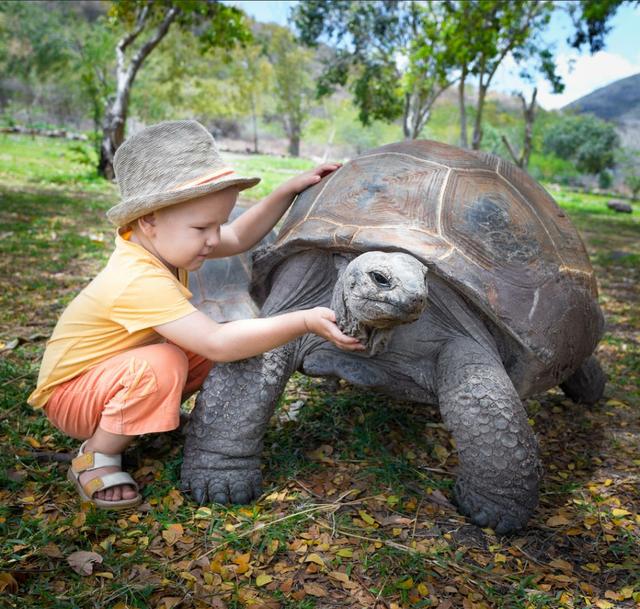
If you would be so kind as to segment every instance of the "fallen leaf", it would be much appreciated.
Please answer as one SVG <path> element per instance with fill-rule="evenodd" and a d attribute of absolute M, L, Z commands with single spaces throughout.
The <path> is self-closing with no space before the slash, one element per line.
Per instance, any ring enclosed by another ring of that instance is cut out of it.
<path fill-rule="evenodd" d="M 0 593 L 6 590 L 11 593 L 16 593 L 18 590 L 18 584 L 12 574 L 7 572 L 0 572 Z"/>
<path fill-rule="evenodd" d="M 318 597 L 327 597 L 327 592 L 323 587 L 316 583 L 310 582 L 304 583 L 304 591 L 308 594 Z"/>
<path fill-rule="evenodd" d="M 414 583 L 413 579 L 410 576 L 409 578 L 398 582 L 395 584 L 397 588 L 405 590 L 408 590 L 412 588 Z"/>
<path fill-rule="evenodd" d="M 102 577 L 108 579 L 113 579 L 114 577 L 113 573 L 109 572 L 99 572 L 95 573 L 96 578 L 97 577 Z"/>
<path fill-rule="evenodd" d="M 274 580 L 273 579 L 271 575 L 266 574 L 262 574 L 256 577 L 256 586 L 260 587 L 264 586 Z"/>
<path fill-rule="evenodd" d="M 101 564 L 103 560 L 102 556 L 94 552 L 82 551 L 75 551 L 67 557 L 67 561 L 74 570 L 81 575 L 91 575 L 93 571 L 94 563 Z"/>
<path fill-rule="evenodd" d="M 316 553 L 311 553 L 306 557 L 304 558 L 304 562 L 312 562 L 324 568 L 325 564 L 322 558 Z"/>
<path fill-rule="evenodd" d="M 344 583 L 348 583 L 350 580 L 349 581 L 349 576 L 345 573 L 336 571 L 332 571 L 327 574 L 331 577 L 331 578 L 339 581 Z"/>
<path fill-rule="evenodd" d="M 565 516 L 561 515 L 557 515 L 550 518 L 546 521 L 546 524 L 551 527 L 557 527 L 570 524 L 570 520 L 568 520 Z"/>
<path fill-rule="evenodd" d="M 184 532 L 182 525 L 178 524 L 171 524 L 162 532 L 162 536 L 167 544 L 167 545 L 171 546 L 175 544 L 182 536 Z"/>

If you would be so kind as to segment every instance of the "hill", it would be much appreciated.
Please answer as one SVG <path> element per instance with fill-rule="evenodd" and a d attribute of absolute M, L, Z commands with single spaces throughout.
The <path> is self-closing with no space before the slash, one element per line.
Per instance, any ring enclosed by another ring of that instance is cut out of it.
<path fill-rule="evenodd" d="M 563 109 L 579 113 L 591 113 L 598 117 L 616 123 L 623 145 L 635 148 L 640 148 L 640 73 L 614 82 L 598 89 L 564 107 Z"/>

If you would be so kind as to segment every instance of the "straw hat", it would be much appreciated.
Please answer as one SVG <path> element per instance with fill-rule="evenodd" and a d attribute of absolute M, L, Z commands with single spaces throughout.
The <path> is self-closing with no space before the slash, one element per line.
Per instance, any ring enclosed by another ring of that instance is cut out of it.
<path fill-rule="evenodd" d="M 233 169 L 224 163 L 217 149 L 214 139 L 204 126 L 193 119 L 160 123 L 147 128 L 127 139 L 117 150 L 114 159 L 114 169 L 122 201 L 107 211 L 108 219 L 117 226 L 124 226 L 139 217 L 159 209 L 233 186 L 241 190 L 252 187 L 261 180 L 257 177 L 245 177 L 237 175 Z"/>

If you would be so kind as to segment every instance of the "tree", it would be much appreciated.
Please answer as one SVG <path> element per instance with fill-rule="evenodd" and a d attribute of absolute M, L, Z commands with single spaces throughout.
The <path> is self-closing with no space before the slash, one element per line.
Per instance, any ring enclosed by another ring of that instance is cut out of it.
<path fill-rule="evenodd" d="M 549 126 L 543 136 L 543 150 L 547 153 L 552 153 L 561 158 L 574 160 L 578 170 L 585 173 L 602 175 L 608 169 L 614 167 L 616 151 L 619 145 L 619 138 L 613 125 L 588 114 L 584 115 L 569 116 L 560 121 Z"/>
<path fill-rule="evenodd" d="M 289 154 L 296 157 L 300 155 L 300 142 L 303 126 L 315 97 L 314 93 L 315 89 L 312 76 L 312 53 L 308 50 L 301 47 L 287 28 L 276 26 L 265 26 L 262 34 L 263 40 L 268 39 L 269 43 L 265 46 L 274 74 L 274 87 L 273 91 L 276 101 L 276 110 L 280 120 L 289 139 Z"/>
<path fill-rule="evenodd" d="M 535 82 L 535 73 L 541 73 L 550 83 L 554 93 L 561 93 L 564 89 L 565 85 L 555 71 L 556 66 L 551 52 L 548 48 L 540 51 L 538 57 L 539 62 L 532 64 L 528 57 L 535 54 L 537 50 L 534 42 L 525 53 L 515 55 L 516 61 L 521 61 L 522 57 L 526 58 L 523 69 L 521 69 L 520 75 L 523 80 L 531 85 Z M 538 88 L 534 86 L 530 102 L 526 101 L 525 94 L 521 91 L 514 94 L 521 100 L 524 124 L 522 144 L 520 154 L 516 154 L 506 135 L 502 134 L 502 140 L 515 163 L 523 169 L 527 169 L 533 146 L 533 129 L 536 116 L 536 100 Z"/>
<path fill-rule="evenodd" d="M 108 101 L 104 116 L 102 141 L 100 153 L 99 172 L 107 178 L 113 178 L 113 155 L 125 138 L 125 129 L 132 88 L 138 72 L 149 55 L 166 35 L 173 24 L 186 31 L 193 31 L 198 36 L 203 49 L 211 47 L 230 47 L 237 41 L 248 41 L 250 33 L 244 21 L 244 13 L 235 7 L 226 5 L 216 0 L 168 0 L 161 2 L 150 0 L 121 0 L 111 5 L 110 14 L 114 22 L 125 30 L 116 47 L 116 82 L 115 93 Z"/>
<path fill-rule="evenodd" d="M 623 148 L 618 151 L 616 162 L 616 168 L 620 170 L 625 184 L 631 192 L 633 202 L 638 199 L 638 193 L 640 193 L 640 150 L 629 148 Z"/>
<path fill-rule="evenodd" d="M 522 91 L 517 94 L 521 101 L 524 119 L 524 126 L 523 143 L 519 156 L 514 150 L 508 138 L 503 134 L 501 138 L 514 162 L 518 166 L 524 169 L 528 167 L 529 160 L 532 148 L 533 134 L 533 126 L 535 118 L 537 88 L 534 88 L 532 94 L 531 101 L 528 103 Z"/>
<path fill-rule="evenodd" d="M 77 26 L 77 18 L 74 12 L 65 13 L 54 9 L 42 10 L 41 4 L 34 2 L 12 2 L 2 1 L 0 5 L 0 73 L 3 83 L 15 83 L 14 89 L 22 107 L 29 111 L 45 99 L 47 85 L 58 79 L 68 82 L 74 76 L 69 74 L 68 69 L 71 53 L 67 33 Z M 65 100 L 61 100 L 62 104 L 71 102 L 66 95 Z M 9 100 L 8 91 L 2 98 Z M 54 100 L 48 99 L 51 106 Z"/>
<path fill-rule="evenodd" d="M 433 105 L 441 93 L 456 81 L 452 74 L 453 58 L 446 40 L 455 28 L 455 23 L 439 3 L 410 1 L 400 2 L 389 0 L 360 2 L 309 0 L 298 5 L 292 14 L 302 42 L 315 47 L 324 36 L 335 49 L 334 55 L 327 60 L 318 84 L 318 94 L 325 95 L 332 93 L 337 85 L 349 85 L 354 96 L 361 123 L 368 126 L 373 119 L 380 119 L 390 122 L 402 116 L 403 132 L 406 138 L 417 138 L 428 119 Z"/>
<path fill-rule="evenodd" d="M 486 97 L 492 81 L 500 65 L 510 55 L 520 63 L 540 52 L 535 40 L 548 23 L 554 7 L 551 2 L 538 0 L 534 1 L 516 0 L 505 2 L 498 0 L 448 0 L 444 5 L 452 18 L 458 25 L 454 31 L 451 42 L 455 50 L 457 66 L 461 73 L 459 84 L 459 97 L 461 132 L 461 146 L 468 147 L 466 131 L 466 109 L 465 86 L 471 76 L 477 80 L 477 94 L 471 148 L 475 150 L 480 149 L 482 138 L 482 121 Z"/>
<path fill-rule="evenodd" d="M 604 48 L 606 36 L 611 29 L 610 21 L 615 15 L 619 7 L 625 4 L 640 6 L 640 0 L 600 0 L 596 1 L 590 0 L 579 0 L 564 4 L 573 22 L 575 33 L 566 41 L 579 51 L 585 45 L 589 46 L 590 53 L 594 54 Z"/>
<path fill-rule="evenodd" d="M 263 113 L 265 102 L 265 94 L 271 89 L 274 69 L 265 55 L 265 50 L 263 46 L 258 44 L 250 45 L 243 45 L 237 44 L 229 60 L 231 69 L 230 74 L 231 79 L 235 86 L 232 98 L 236 112 L 250 116 L 252 125 L 253 143 L 253 152 L 259 153 L 258 134 L 258 119 Z"/>

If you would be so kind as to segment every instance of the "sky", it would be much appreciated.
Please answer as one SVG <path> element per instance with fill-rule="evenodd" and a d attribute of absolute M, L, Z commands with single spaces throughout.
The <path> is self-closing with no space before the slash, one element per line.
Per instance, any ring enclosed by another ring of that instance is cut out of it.
<path fill-rule="evenodd" d="M 586 51 L 579 53 L 565 43 L 572 30 L 570 19 L 564 14 L 556 12 L 548 29 L 544 34 L 544 40 L 555 47 L 558 70 L 566 86 L 562 94 L 552 94 L 550 87 L 543 79 L 536 83 L 538 90 L 537 102 L 545 109 L 559 108 L 597 89 L 617 80 L 640 72 L 640 6 L 622 6 L 611 22 L 612 28 L 607 37 L 605 48 L 592 56 Z M 242 0 L 231 0 L 227 3 L 236 5 L 258 21 L 273 22 L 286 25 L 289 12 L 295 1 Z M 509 93 L 520 89 L 530 94 L 531 87 L 522 84 L 511 61 L 500 68 L 494 79 L 493 88 L 498 91 Z"/>

